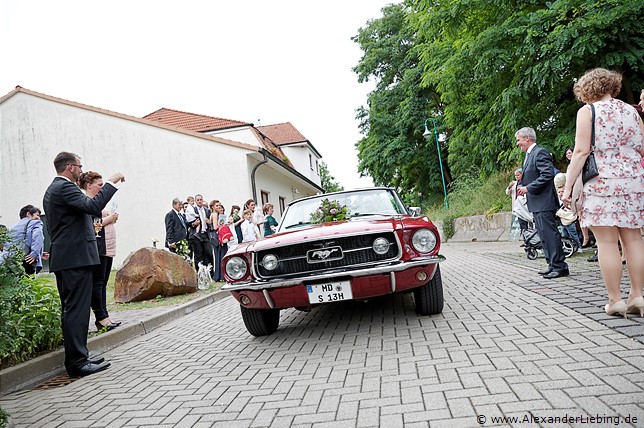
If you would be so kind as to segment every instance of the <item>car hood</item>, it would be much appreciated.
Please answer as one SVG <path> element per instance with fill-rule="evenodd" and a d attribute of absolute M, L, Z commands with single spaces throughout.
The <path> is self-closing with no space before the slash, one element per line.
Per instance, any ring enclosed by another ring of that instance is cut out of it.
<path fill-rule="evenodd" d="M 402 227 L 403 219 L 410 217 L 402 214 L 401 216 L 374 216 L 362 218 L 354 218 L 348 221 L 330 222 L 317 225 L 309 225 L 289 231 L 278 233 L 252 243 L 241 244 L 232 251 L 235 253 L 249 251 L 261 251 L 265 249 L 307 241 L 346 235 L 366 233 L 374 233 L 382 231 L 390 231 L 398 229 Z"/>

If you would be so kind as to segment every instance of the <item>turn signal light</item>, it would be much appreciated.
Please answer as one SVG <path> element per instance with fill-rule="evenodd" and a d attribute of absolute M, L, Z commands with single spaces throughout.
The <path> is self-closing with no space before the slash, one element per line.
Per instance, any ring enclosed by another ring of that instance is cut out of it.
<path fill-rule="evenodd" d="M 246 295 L 245 294 L 241 294 L 240 297 L 240 303 L 245 306 L 249 305 L 251 302 L 250 298 Z"/>

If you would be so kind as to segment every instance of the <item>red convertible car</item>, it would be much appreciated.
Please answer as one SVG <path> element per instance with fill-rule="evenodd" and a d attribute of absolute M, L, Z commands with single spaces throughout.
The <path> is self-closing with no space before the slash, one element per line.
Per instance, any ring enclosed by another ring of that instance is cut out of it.
<path fill-rule="evenodd" d="M 396 192 L 389 188 L 371 188 L 319 195 L 295 200 L 288 205 L 275 234 L 255 242 L 241 244 L 226 254 L 223 263 L 227 283 L 222 289 L 230 291 L 240 305 L 243 320 L 249 333 L 255 336 L 269 335 L 277 331 L 281 309 L 292 308 L 307 310 L 314 306 L 345 300 L 362 300 L 393 293 L 413 292 L 416 310 L 419 315 L 441 314 L 443 307 L 443 292 L 439 264 L 445 258 L 439 254 L 440 240 L 438 230 L 427 216 L 417 216 L 404 205 Z"/>

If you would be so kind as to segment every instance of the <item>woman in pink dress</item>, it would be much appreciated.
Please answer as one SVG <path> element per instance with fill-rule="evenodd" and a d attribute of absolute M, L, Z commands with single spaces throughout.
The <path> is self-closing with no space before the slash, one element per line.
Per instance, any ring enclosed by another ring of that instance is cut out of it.
<path fill-rule="evenodd" d="M 573 88 L 577 99 L 587 104 L 579 109 L 577 116 L 575 146 L 568 172 L 568 178 L 563 197 L 565 204 L 571 205 L 572 186 L 577 182 L 588 154 L 594 150 L 599 175 L 583 184 L 583 200 L 580 215 L 581 226 L 589 226 L 596 237 L 600 269 L 608 292 L 608 303 L 605 307 L 605 312 L 610 315 L 624 315 L 628 313 L 636 313 L 644 317 L 644 299 L 641 294 L 644 281 L 644 244 L 640 230 L 644 223 L 644 170 L 641 165 L 644 152 L 644 124 L 634 107 L 614 98 L 620 92 L 622 76 L 614 71 L 598 68 L 589 71 L 580 78 Z M 627 302 L 622 301 L 620 286 L 623 267 L 618 246 L 620 238 L 627 263 L 628 273 L 632 283 Z M 595 146 L 591 149 L 592 112 L 590 104 L 595 108 Z"/>

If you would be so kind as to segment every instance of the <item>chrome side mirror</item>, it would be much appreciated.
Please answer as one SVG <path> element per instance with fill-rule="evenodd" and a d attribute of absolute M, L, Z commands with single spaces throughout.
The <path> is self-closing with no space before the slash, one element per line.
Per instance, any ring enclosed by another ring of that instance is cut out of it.
<path fill-rule="evenodd" d="M 416 217 L 420 215 L 421 208 L 419 207 L 409 207 L 408 210 L 411 216 Z"/>

